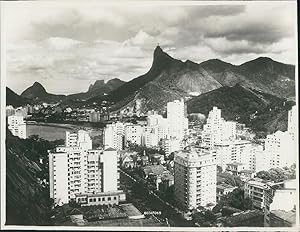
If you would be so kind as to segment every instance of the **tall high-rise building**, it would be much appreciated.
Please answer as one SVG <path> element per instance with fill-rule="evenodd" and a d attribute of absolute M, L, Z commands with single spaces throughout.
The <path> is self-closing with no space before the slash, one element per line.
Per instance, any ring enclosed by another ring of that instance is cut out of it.
<path fill-rule="evenodd" d="M 159 130 L 158 126 L 147 126 L 143 127 L 142 145 L 145 145 L 147 147 L 151 147 L 158 146 L 159 140 Z"/>
<path fill-rule="evenodd" d="M 139 145 L 141 145 L 142 144 L 143 128 L 141 125 L 135 124 L 125 125 L 125 142 L 127 146 L 128 144 L 129 143 Z"/>
<path fill-rule="evenodd" d="M 119 184 L 119 167 L 117 151 L 111 148 L 104 150 L 92 150 L 92 146 L 89 140 L 87 132 L 83 131 L 79 131 L 77 135 L 77 139 L 71 134 L 66 134 L 66 146 L 59 146 L 49 152 L 49 174 L 50 196 L 57 204 L 65 204 L 80 197 L 80 200 L 85 200 L 87 196 L 91 196 L 104 192 L 108 194 L 118 192 Z M 109 201 L 105 201 L 105 203 L 109 203 Z"/>
<path fill-rule="evenodd" d="M 22 139 L 26 139 L 26 124 L 23 119 L 23 116 L 11 115 L 12 116 L 8 116 L 8 128 L 12 133 L 15 136 L 17 136 Z"/>
<path fill-rule="evenodd" d="M 124 142 L 125 130 L 125 126 L 124 124 L 120 122 L 116 122 L 116 123 L 106 125 L 106 127 L 104 130 L 104 148 L 113 148 L 117 150 L 123 150 L 124 148 Z"/>
<path fill-rule="evenodd" d="M 267 170 L 271 168 L 273 168 L 289 166 L 296 162 L 296 149 L 297 149 L 294 145 L 294 143 L 291 135 L 287 132 L 278 131 L 274 133 L 269 135 L 267 135 L 265 142 L 265 148 L 264 153 L 266 161 L 266 166 Z"/>
<path fill-rule="evenodd" d="M 216 161 L 216 156 L 214 151 L 210 149 L 198 148 L 190 148 L 190 150 L 186 150 L 180 151 L 175 153 L 174 162 L 175 180 L 174 184 L 175 188 L 175 198 L 177 202 L 186 208 L 189 209 L 197 208 L 199 206 L 203 206 L 203 207 L 216 204 L 216 178 L 217 174 Z"/>
<path fill-rule="evenodd" d="M 167 123 L 167 119 L 164 118 L 160 115 L 156 113 L 152 114 L 151 115 L 149 111 L 148 113 L 147 120 L 147 126 L 144 126 L 142 140 L 143 138 L 142 144 L 148 147 L 158 146 L 159 142 L 160 141 L 165 138 L 166 138 L 168 131 Z"/>
<path fill-rule="evenodd" d="M 236 122 L 230 121 L 225 121 L 221 116 L 221 110 L 216 107 L 212 107 L 214 108 L 209 112 L 206 124 L 204 125 L 203 132 L 203 137 L 202 135 L 203 143 L 204 145 L 213 148 L 217 142 L 218 143 L 219 143 L 223 141 L 231 140 L 235 140 L 236 138 Z"/>
<path fill-rule="evenodd" d="M 172 137 L 180 139 L 183 139 L 185 134 L 188 132 L 188 120 L 185 116 L 185 107 L 184 100 L 182 99 L 180 100 L 176 100 L 172 102 L 168 102 L 167 105 L 167 112 L 168 132 L 168 137 Z"/>

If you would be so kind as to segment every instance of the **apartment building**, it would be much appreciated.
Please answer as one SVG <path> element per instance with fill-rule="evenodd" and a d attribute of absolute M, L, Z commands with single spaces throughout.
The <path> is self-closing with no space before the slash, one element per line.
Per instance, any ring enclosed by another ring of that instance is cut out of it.
<path fill-rule="evenodd" d="M 216 107 L 212 107 L 214 108 L 209 112 L 208 116 L 207 121 L 203 128 L 202 141 L 204 145 L 212 148 L 214 147 L 216 143 L 220 143 L 223 141 L 231 141 L 236 139 L 236 122 L 230 121 L 225 121 L 221 116 L 221 110 Z"/>
<path fill-rule="evenodd" d="M 116 123 L 106 125 L 105 129 L 104 130 L 104 148 L 113 148 L 117 150 L 123 150 L 124 148 L 124 142 L 125 130 L 125 126 L 124 124 L 120 122 L 116 122 Z"/>
<path fill-rule="evenodd" d="M 253 149 L 250 141 L 242 140 L 236 140 L 232 141 L 230 140 L 226 140 L 215 144 L 214 148 L 215 148 L 216 152 L 217 162 L 218 166 L 221 166 L 223 170 L 225 170 L 227 166 L 227 164 L 234 163 L 241 163 L 243 164 L 245 169 L 250 170 L 255 170 L 255 164 L 256 164 L 255 160 L 256 150 Z"/>
<path fill-rule="evenodd" d="M 168 138 L 162 140 L 162 148 L 164 151 L 166 155 L 167 156 L 168 156 L 173 152 L 182 150 L 184 148 L 184 144 L 183 144 L 182 140 L 174 138 L 170 138 L 166 139 Z"/>
<path fill-rule="evenodd" d="M 265 205 L 267 190 L 271 187 L 275 188 L 275 186 L 282 186 L 283 183 L 282 182 L 278 183 L 270 182 L 272 181 L 266 181 L 258 178 L 254 178 L 247 181 L 244 186 L 244 191 L 245 197 L 248 197 L 252 199 L 254 207 L 258 209 L 264 209 Z"/>
<path fill-rule="evenodd" d="M 186 116 L 186 111 L 185 104 L 183 99 L 179 100 L 175 100 L 167 103 L 167 114 L 168 132 L 167 137 L 172 137 L 183 140 L 184 136 L 188 133 L 188 120 Z"/>
<path fill-rule="evenodd" d="M 142 145 L 143 127 L 141 125 L 135 124 L 130 124 L 125 126 L 125 144 L 128 145 L 128 143 L 139 145 Z"/>
<path fill-rule="evenodd" d="M 265 147 L 264 154 L 266 162 L 265 163 L 265 170 L 267 170 L 271 168 L 281 168 L 286 166 L 290 166 L 294 163 L 296 162 L 296 153 L 297 149 L 294 142 L 293 143 L 292 136 L 287 132 L 278 131 L 274 133 L 269 135 L 267 135 L 265 142 Z"/>
<path fill-rule="evenodd" d="M 65 146 L 59 146 L 49 152 L 49 174 L 50 196 L 56 203 L 61 205 L 68 203 L 72 200 L 78 200 L 77 197 L 87 193 L 90 196 L 105 192 L 114 192 L 118 191 L 119 183 L 119 167 L 117 151 L 111 148 L 104 150 L 93 150 L 88 133 L 84 131 L 79 131 L 77 134 L 77 142 L 75 139 L 74 133 L 66 133 L 66 141 Z"/>
<path fill-rule="evenodd" d="M 26 123 L 24 121 L 24 117 L 22 116 L 14 115 L 10 115 L 12 116 L 8 116 L 8 128 L 14 136 L 17 136 L 22 139 L 26 139 Z"/>
<path fill-rule="evenodd" d="M 203 206 L 203 207 L 216 204 L 216 157 L 215 153 L 211 150 L 203 148 L 190 148 L 187 150 L 180 151 L 175 153 L 174 164 L 174 169 L 175 173 L 174 178 L 175 194 L 175 198 L 179 204 L 188 209 L 196 208 L 199 206 Z"/>

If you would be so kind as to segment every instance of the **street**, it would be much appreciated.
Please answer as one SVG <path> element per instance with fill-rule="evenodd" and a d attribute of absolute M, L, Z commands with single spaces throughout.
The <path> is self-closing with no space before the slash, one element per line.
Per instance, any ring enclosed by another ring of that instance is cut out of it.
<path fill-rule="evenodd" d="M 187 226 L 191 227 L 196 226 L 192 222 L 184 219 L 179 210 L 167 202 L 162 199 L 155 193 L 151 190 L 147 189 L 143 184 L 139 182 L 134 178 L 125 172 L 120 169 L 120 179 L 122 184 L 129 188 L 134 188 L 131 193 L 127 192 L 127 197 L 128 201 L 132 201 L 135 205 L 141 212 L 150 211 L 154 211 L 161 212 L 161 215 L 153 215 L 158 221 L 163 222 L 171 226 L 175 226 L 180 227 Z M 140 191 L 136 194 L 135 191 Z"/>

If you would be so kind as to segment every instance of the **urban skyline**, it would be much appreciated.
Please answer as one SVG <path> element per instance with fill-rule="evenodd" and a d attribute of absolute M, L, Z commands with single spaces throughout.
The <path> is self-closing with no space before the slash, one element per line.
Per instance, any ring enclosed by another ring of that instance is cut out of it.
<path fill-rule="evenodd" d="M 299 200 L 298 171 L 299 151 L 297 144 L 299 136 L 297 56 L 297 3 L 292 1 L 211 2 L 169 1 L 137 2 L 133 1 L 93 2 L 86 4 L 78 2 L 1 2 L 3 36 L 2 63 L 1 87 L 6 94 L 0 104 L 5 116 L 2 121 L 1 160 L 5 173 L 2 177 L 1 202 L 4 206 L 1 218 L 1 228 L 44 226 L 59 228 L 71 228 L 86 227 L 109 230 L 113 227 L 131 231 L 140 228 L 148 230 L 214 228 L 239 230 L 245 228 L 261 231 L 270 228 L 299 229 Z"/>

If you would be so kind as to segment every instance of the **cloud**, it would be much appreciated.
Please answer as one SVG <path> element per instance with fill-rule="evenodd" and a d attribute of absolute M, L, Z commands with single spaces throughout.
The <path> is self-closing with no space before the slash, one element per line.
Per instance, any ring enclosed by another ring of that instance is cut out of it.
<path fill-rule="evenodd" d="M 147 72 L 152 63 L 153 50 L 158 43 L 166 52 L 178 59 L 200 62 L 210 59 L 218 58 L 231 63 L 238 64 L 262 56 L 268 56 L 275 60 L 293 64 L 296 60 L 295 47 L 295 4 L 289 2 L 255 3 L 247 3 L 224 5 L 173 5 L 167 2 L 156 3 L 108 4 L 80 4 L 29 2 L 25 4 L 12 3 L 6 4 L 6 13 L 5 17 L 7 49 L 7 84 L 19 93 L 35 81 L 40 81 L 46 85 L 48 91 L 56 93 L 72 93 L 86 90 L 91 82 L 100 79 L 106 80 L 117 77 L 127 81 Z"/>
<path fill-rule="evenodd" d="M 83 43 L 80 41 L 75 40 L 67 38 L 53 37 L 50 38 L 44 41 L 45 45 L 49 47 L 49 49 L 53 49 L 60 50 L 70 49 L 75 47 Z"/>

